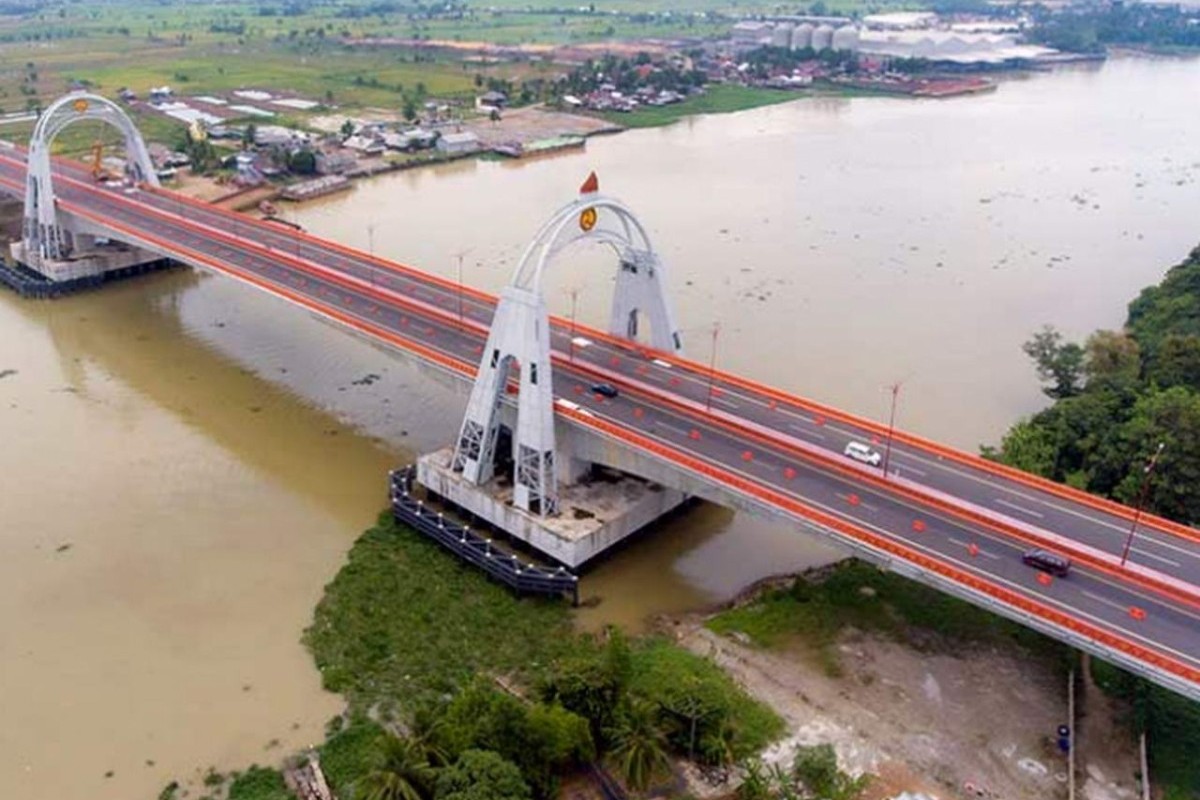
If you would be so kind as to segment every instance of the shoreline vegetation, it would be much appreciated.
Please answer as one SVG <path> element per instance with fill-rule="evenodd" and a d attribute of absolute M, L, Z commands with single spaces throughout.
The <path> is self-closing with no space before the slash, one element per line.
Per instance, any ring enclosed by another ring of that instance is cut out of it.
<path fill-rule="evenodd" d="M 770 709 L 746 695 L 719 667 L 657 635 L 629 638 L 613 628 L 599 636 L 575 632 L 569 606 L 553 600 L 517 597 L 384 514 L 352 547 L 347 562 L 327 588 L 304 639 L 321 673 L 324 688 L 344 695 L 348 710 L 328 723 L 326 741 L 316 749 L 330 786 L 341 800 L 389 796 L 443 800 L 482 798 L 517 800 L 553 797 L 563 780 L 576 780 L 598 766 L 631 790 L 670 785 L 675 781 L 672 760 L 687 760 L 705 769 L 724 769 L 761 751 L 782 733 L 783 721 Z M 211 777 L 205 788 L 224 791 L 229 800 L 274 800 L 285 797 L 281 771 L 257 765 L 237 775 Z M 401 781 L 411 785 L 416 794 L 376 795 L 378 786 Z M 472 794 L 490 781 L 510 786 L 508 793 Z M 163 789 L 162 800 L 181 796 L 177 785 Z"/>
<path fill-rule="evenodd" d="M 1006 464 L 1188 524 L 1200 519 L 1200 343 L 1200 250 L 1198 246 L 1180 263 L 1170 268 L 1160 283 L 1146 288 L 1129 304 L 1126 323 L 1121 330 L 1097 330 L 1081 344 L 1069 341 L 1048 324 L 1024 345 L 1053 404 L 1010 428 L 997 449 L 985 449 L 985 454 Z M 1103 690 L 1127 704 L 1131 727 L 1147 732 L 1152 778 L 1166 789 L 1166 798 L 1195 798 L 1200 790 L 1200 705 L 1095 659 L 1092 673 Z M 1160 443 L 1165 444 L 1153 470 L 1143 469 Z"/>

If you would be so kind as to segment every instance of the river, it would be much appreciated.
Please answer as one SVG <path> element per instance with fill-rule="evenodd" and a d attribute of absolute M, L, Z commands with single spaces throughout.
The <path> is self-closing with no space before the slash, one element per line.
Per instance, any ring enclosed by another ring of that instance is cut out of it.
<path fill-rule="evenodd" d="M 899 425 L 968 449 L 997 440 L 1007 425 L 1045 402 L 1019 344 L 1046 321 L 1074 337 L 1122 322 L 1126 302 L 1200 241 L 1199 61 L 1128 59 L 1006 81 L 994 94 L 948 101 L 813 99 L 591 140 L 585 151 L 519 164 L 475 160 L 382 177 L 292 214 L 314 232 L 452 277 L 461 254 L 464 281 L 497 291 L 537 227 L 595 169 L 605 190 L 638 212 L 664 257 L 690 355 L 710 359 L 713 325 L 720 322 L 717 365 L 872 417 L 886 417 L 889 385 L 900 380 Z M 385 504 L 385 469 L 454 437 L 462 407 L 378 350 L 268 298 L 217 278 L 179 271 L 48 304 L 0 295 L 0 466 L 6 479 L 0 539 L 0 783 L 13 797 L 150 798 L 170 779 L 267 762 L 319 738 L 323 722 L 338 711 L 298 640 L 325 582 L 336 573 L 352 540 Z M 686 609 L 724 598 L 757 577 L 827 560 L 830 547 L 742 515 L 701 507 L 602 562 L 584 581 L 584 593 L 602 600 L 581 621 L 635 623 L 648 612 Z M 568 289 L 579 289 L 579 319 L 602 325 L 614 266 L 598 252 L 582 251 L 557 263 L 548 294 L 553 311 L 568 313 Z"/>

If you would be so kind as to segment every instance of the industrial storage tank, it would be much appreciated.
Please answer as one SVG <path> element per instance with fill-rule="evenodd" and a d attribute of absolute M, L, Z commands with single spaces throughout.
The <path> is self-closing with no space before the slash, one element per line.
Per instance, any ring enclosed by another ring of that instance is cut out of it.
<path fill-rule="evenodd" d="M 800 23 L 792 32 L 790 45 L 792 50 L 798 50 L 811 47 L 814 27 L 811 23 Z"/>
<path fill-rule="evenodd" d="M 856 52 L 859 48 L 859 31 L 853 25 L 846 25 L 834 31 L 831 41 L 831 46 L 834 51 L 847 51 Z"/>
<path fill-rule="evenodd" d="M 832 39 L 834 32 L 834 28 L 824 24 L 817 27 L 813 32 L 811 46 L 814 50 L 819 52 L 830 48 L 832 43 Z"/>
<path fill-rule="evenodd" d="M 787 23 L 781 23 L 776 26 L 772 32 L 770 44 L 775 47 L 788 48 L 790 45 L 792 30 L 792 25 Z"/>

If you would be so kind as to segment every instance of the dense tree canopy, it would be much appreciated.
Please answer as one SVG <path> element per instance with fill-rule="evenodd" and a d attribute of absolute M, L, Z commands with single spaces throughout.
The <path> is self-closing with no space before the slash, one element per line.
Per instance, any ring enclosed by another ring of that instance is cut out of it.
<path fill-rule="evenodd" d="M 1013 427 L 1004 438 L 998 456 L 1008 464 L 1134 505 L 1139 500 L 1144 480 L 1148 477 L 1147 509 L 1185 523 L 1200 521 L 1200 247 L 1181 264 L 1171 269 L 1159 285 L 1147 288 L 1130 305 L 1127 331 L 1096 331 L 1083 346 L 1068 341 L 1049 325 L 1036 333 L 1023 349 L 1034 360 L 1039 377 L 1049 384 L 1043 391 L 1058 400 L 1054 405 Z M 1144 468 L 1160 442 L 1166 446 L 1151 475 Z"/>

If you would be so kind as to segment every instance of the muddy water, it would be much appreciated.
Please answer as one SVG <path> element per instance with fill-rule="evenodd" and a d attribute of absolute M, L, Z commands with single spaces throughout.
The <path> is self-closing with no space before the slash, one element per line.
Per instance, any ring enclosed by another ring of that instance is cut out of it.
<path fill-rule="evenodd" d="M 886 411 L 883 386 L 902 379 L 900 424 L 964 447 L 995 440 L 1007 424 L 1042 403 L 1018 344 L 1040 323 L 1053 321 L 1073 336 L 1121 322 L 1124 303 L 1200 240 L 1197 226 L 1200 106 L 1182 96 L 1200 86 L 1200 62 L 1123 60 L 1004 84 L 996 94 L 950 102 L 808 101 L 590 141 L 585 152 L 519 165 L 475 161 L 384 177 L 294 215 L 313 231 L 453 277 L 460 252 L 466 282 L 498 290 L 540 221 L 570 196 L 588 170 L 641 214 L 669 264 L 675 300 L 692 356 L 708 360 L 712 322 L 721 322 L 717 364 L 877 418 Z M 0 380 L 0 468 L 5 478 L 0 552 L 0 784 L 15 797 L 112 798 L 152 797 L 167 779 L 264 760 L 313 740 L 339 703 L 324 694 L 298 638 L 325 581 L 333 576 L 351 540 L 385 502 L 382 475 L 388 466 L 451 440 L 462 406 L 367 345 L 230 282 L 179 272 L 56 303 L 28 303 L 0 294 L 0 370 L 17 370 Z M 603 600 L 583 621 L 636 621 L 649 611 L 682 609 L 726 596 L 753 578 L 828 558 L 828 548 L 757 520 L 707 507 L 680 517 L 598 565 L 583 588 Z M 600 325 L 609 296 L 612 264 L 598 252 L 582 251 L 559 263 L 549 293 L 555 311 L 568 311 L 568 288 L 580 289 L 579 318 Z"/>

